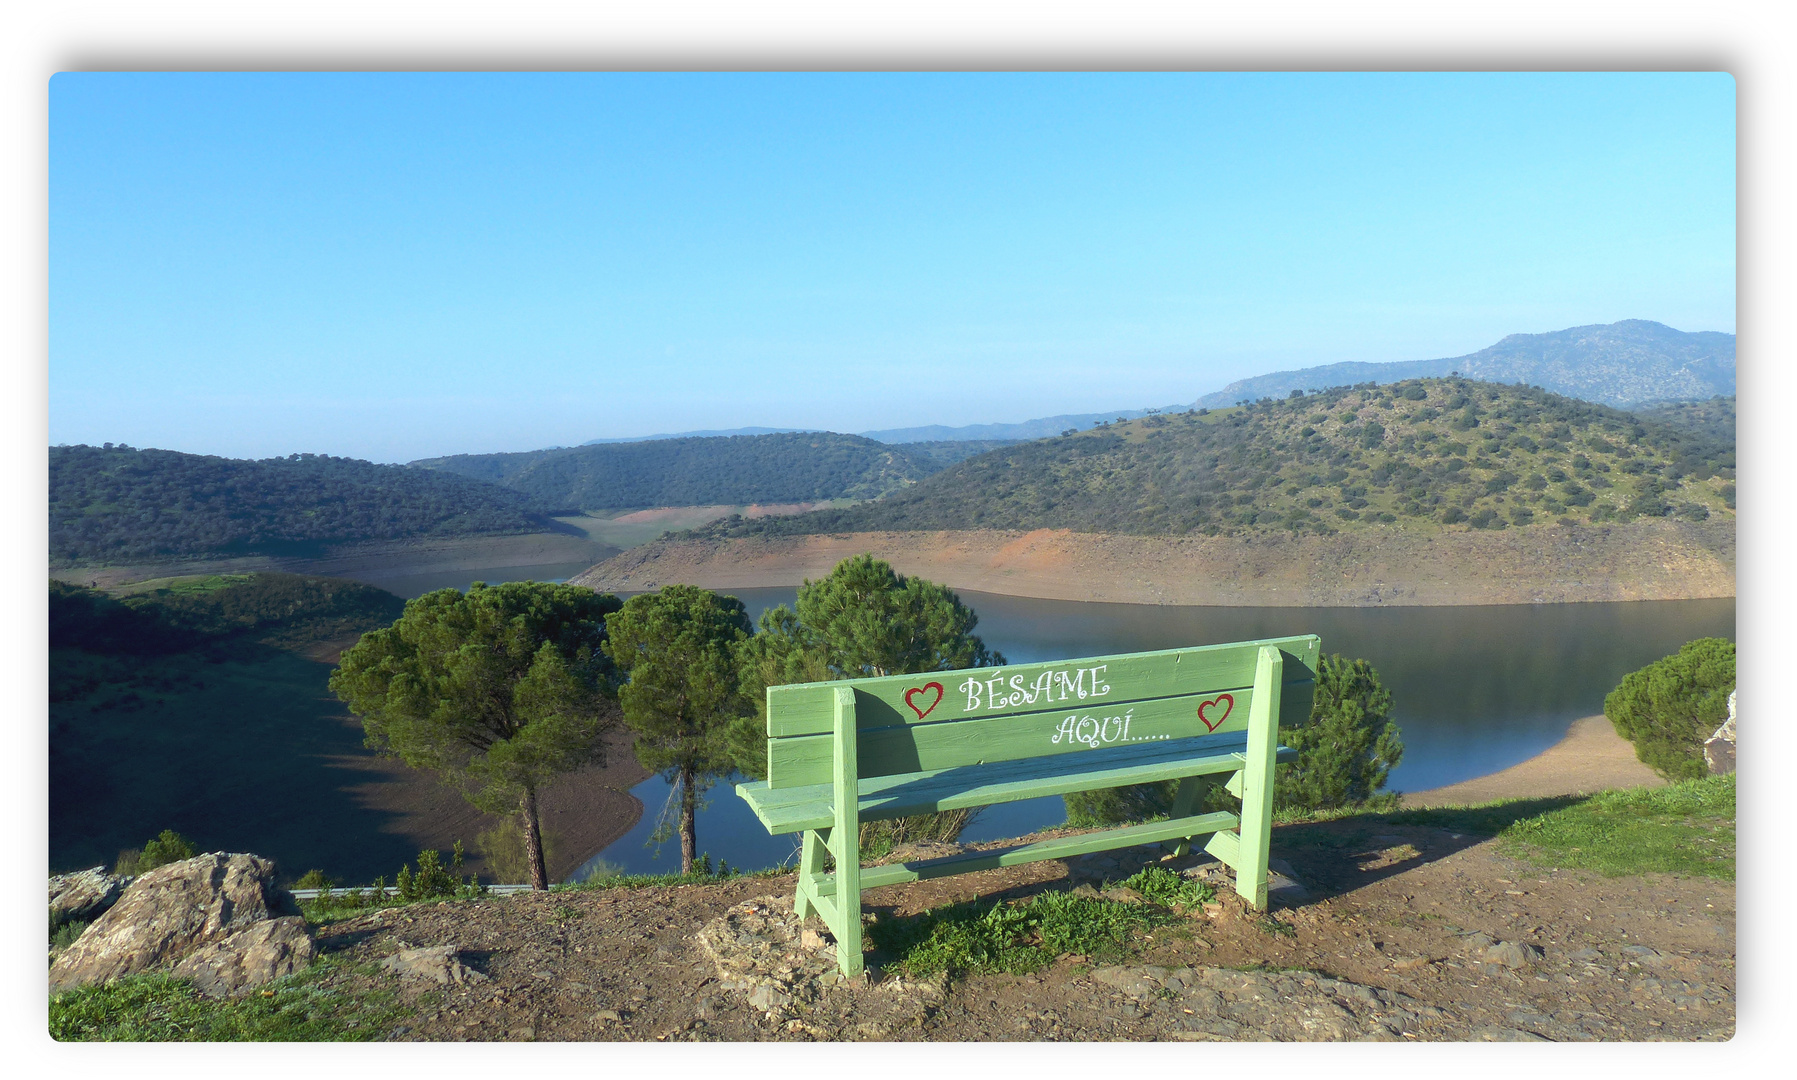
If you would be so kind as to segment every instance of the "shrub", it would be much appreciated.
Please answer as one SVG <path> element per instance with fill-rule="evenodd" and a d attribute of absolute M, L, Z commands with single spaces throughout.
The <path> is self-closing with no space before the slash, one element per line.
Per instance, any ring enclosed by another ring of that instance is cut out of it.
<path fill-rule="evenodd" d="M 1628 675 L 1605 700 L 1604 711 L 1619 735 L 1635 744 L 1637 758 L 1671 780 L 1695 779 L 1707 775 L 1701 746 L 1727 715 L 1727 698 L 1736 681 L 1736 646 L 1723 638 L 1703 638 L 1687 643 L 1677 652 Z"/>
<path fill-rule="evenodd" d="M 127 850 L 121 852 L 115 864 L 114 873 L 125 876 L 135 876 L 160 866 L 193 858 L 196 852 L 191 842 L 173 830 L 165 829 L 155 838 L 148 842 L 142 850 Z"/>
<path fill-rule="evenodd" d="M 1295 728 L 1281 728 L 1280 740 L 1300 753 L 1297 761 L 1279 766 L 1275 787 L 1276 806 L 1283 809 L 1324 809 L 1363 804 L 1376 799 L 1390 772 L 1402 759 L 1403 747 L 1400 730 L 1390 717 L 1391 697 L 1372 665 L 1364 659 L 1347 660 L 1337 655 L 1323 657 L 1318 666 L 1315 694 L 1308 723 Z"/>
<path fill-rule="evenodd" d="M 396 878 L 395 886 L 398 899 L 404 902 L 413 902 L 426 899 L 467 897 L 484 894 L 487 889 L 471 875 L 464 881 L 460 876 L 463 865 L 463 845 L 458 839 L 453 846 L 452 861 L 447 869 L 442 865 L 439 852 L 429 849 L 420 851 L 417 859 L 418 871 L 415 875 L 409 867 L 402 866 Z"/>

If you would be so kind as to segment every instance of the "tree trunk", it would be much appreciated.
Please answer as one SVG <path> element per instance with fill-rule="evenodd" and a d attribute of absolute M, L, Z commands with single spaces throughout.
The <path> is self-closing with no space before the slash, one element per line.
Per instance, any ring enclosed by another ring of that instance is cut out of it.
<path fill-rule="evenodd" d="M 533 890 L 548 890 L 548 884 L 540 831 L 536 793 L 533 787 L 526 786 L 521 800 L 520 809 L 524 847 L 530 874 L 530 883 Z"/>
<path fill-rule="evenodd" d="M 696 795 L 695 772 L 691 767 L 682 768 L 681 778 L 682 782 L 680 821 L 681 849 L 681 870 L 683 874 L 691 873 L 696 855 Z"/>

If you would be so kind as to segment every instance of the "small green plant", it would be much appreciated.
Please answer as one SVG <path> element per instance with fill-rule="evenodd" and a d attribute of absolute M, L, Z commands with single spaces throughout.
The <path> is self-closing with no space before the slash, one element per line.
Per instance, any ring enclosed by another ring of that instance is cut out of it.
<path fill-rule="evenodd" d="M 877 921 L 869 927 L 869 941 L 892 958 L 887 966 L 913 976 L 991 972 L 1025 973 L 1043 968 L 1062 955 L 1081 954 L 1096 962 L 1119 960 L 1134 954 L 1134 945 L 1143 931 L 1172 922 L 1177 917 L 1154 905 L 1129 905 L 1054 891 L 1021 901 L 989 901 L 953 904 L 911 917 Z"/>
<path fill-rule="evenodd" d="M 72 920 L 51 927 L 49 938 L 49 947 L 53 950 L 59 951 L 68 947 L 73 944 L 90 924 L 84 921 Z"/>
<path fill-rule="evenodd" d="M 165 829 L 142 849 L 121 851 L 115 864 L 114 873 L 125 876 L 135 876 L 160 866 L 193 858 L 196 852 L 191 842 L 173 830 Z"/>
<path fill-rule="evenodd" d="M 329 890 L 340 884 L 338 880 L 327 877 L 322 870 L 314 869 L 308 871 L 294 882 L 292 887 L 296 889 L 310 889 Z"/>
<path fill-rule="evenodd" d="M 1155 866 L 1146 868 L 1121 883 L 1126 887 L 1133 889 L 1150 902 L 1169 908 L 1184 907 L 1189 908 L 1215 900 L 1215 890 L 1209 883 L 1185 877 L 1164 867 Z"/>
<path fill-rule="evenodd" d="M 446 869 L 442 864 L 440 854 L 432 849 L 421 850 L 417 859 L 418 870 L 415 875 L 410 868 L 403 865 L 396 877 L 395 888 L 399 901 L 408 902 L 437 898 L 467 898 L 486 894 L 488 890 L 471 874 L 465 880 L 461 877 L 464 855 L 462 842 L 458 840 L 453 844 L 452 861 Z"/>

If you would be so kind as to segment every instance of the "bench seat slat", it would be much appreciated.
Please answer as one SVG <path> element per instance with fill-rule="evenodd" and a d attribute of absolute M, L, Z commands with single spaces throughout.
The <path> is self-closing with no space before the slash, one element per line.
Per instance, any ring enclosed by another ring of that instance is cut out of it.
<path fill-rule="evenodd" d="M 861 820 L 889 818 L 1097 789 L 1239 770 L 1245 762 L 1246 732 L 1231 732 L 1190 738 L 1099 749 L 1047 759 L 1025 759 L 933 771 L 864 778 L 856 783 Z M 828 827 L 833 821 L 832 784 L 770 789 L 765 781 L 737 784 L 737 794 L 748 803 L 772 835 Z M 1296 752 L 1280 746 L 1278 761 L 1295 760 Z"/>
<path fill-rule="evenodd" d="M 863 892 L 882 886 L 1019 865 L 1175 839 L 1199 836 L 1233 828 L 1239 823 L 1235 814 L 1220 812 L 1057 838 L 995 850 L 964 853 L 935 859 L 862 868 L 860 885 Z M 834 875 L 816 874 L 811 877 L 811 887 L 817 894 L 834 897 Z"/>

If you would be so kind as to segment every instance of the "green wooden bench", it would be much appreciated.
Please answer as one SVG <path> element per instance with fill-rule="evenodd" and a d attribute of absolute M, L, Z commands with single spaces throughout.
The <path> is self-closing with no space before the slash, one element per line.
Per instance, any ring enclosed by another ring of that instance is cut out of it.
<path fill-rule="evenodd" d="M 735 788 L 772 834 L 803 832 L 795 909 L 801 919 L 816 911 L 834 934 L 840 970 L 851 977 L 862 970 L 861 892 L 880 886 L 1158 842 L 1175 842 L 1182 855 L 1198 837 L 1209 836 L 1204 848 L 1235 871 L 1237 892 L 1258 909 L 1266 906 L 1274 764 L 1296 756 L 1277 742 L 1277 723 L 1303 724 L 1310 710 L 1320 638 L 1307 636 L 1053 662 L 770 687 L 767 692 L 768 778 Z M 1170 819 L 993 850 L 863 868 L 858 844 L 860 822 L 1171 779 L 1180 780 Z M 1192 814 L 1206 786 L 1224 778 L 1241 801 L 1241 813 Z M 835 858 L 835 871 L 825 873 L 825 852 Z"/>

